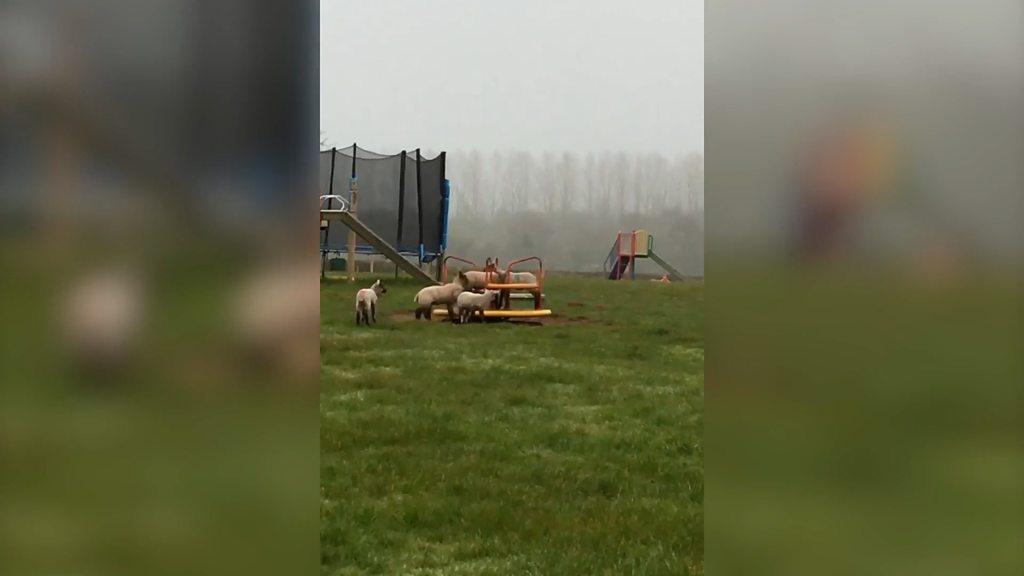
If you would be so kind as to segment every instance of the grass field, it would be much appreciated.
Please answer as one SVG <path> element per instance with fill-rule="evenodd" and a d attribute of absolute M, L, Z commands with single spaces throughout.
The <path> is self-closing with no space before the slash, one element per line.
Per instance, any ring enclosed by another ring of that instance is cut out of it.
<path fill-rule="evenodd" d="M 544 288 L 555 316 L 538 325 L 505 323 L 462 325 L 412 320 L 412 295 L 419 289 L 412 281 L 390 282 L 374 327 L 355 327 L 353 304 L 356 287 L 338 278 L 321 284 L 321 565 L 323 574 L 703 574 L 703 422 L 704 340 L 702 283 L 613 282 L 593 277 L 551 274 Z"/>

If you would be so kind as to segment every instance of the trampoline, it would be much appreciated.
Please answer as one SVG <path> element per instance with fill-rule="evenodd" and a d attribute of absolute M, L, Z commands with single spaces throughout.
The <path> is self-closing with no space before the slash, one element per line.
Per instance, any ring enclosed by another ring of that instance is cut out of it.
<path fill-rule="evenodd" d="M 334 148 L 320 152 L 320 196 L 349 198 L 352 187 L 357 187 L 359 195 L 358 216 L 360 220 L 404 256 L 416 258 L 421 263 L 432 262 L 444 254 L 447 242 L 448 213 L 450 185 L 445 176 L 446 153 L 442 152 L 433 158 L 424 158 L 418 149 L 385 156 L 353 145 L 345 148 Z M 348 253 L 349 228 L 342 222 L 333 219 L 320 228 L 320 248 L 323 255 Z M 358 239 L 354 251 L 361 255 L 380 254 L 374 247 Z M 341 201 L 331 199 L 325 208 L 340 208 Z"/>

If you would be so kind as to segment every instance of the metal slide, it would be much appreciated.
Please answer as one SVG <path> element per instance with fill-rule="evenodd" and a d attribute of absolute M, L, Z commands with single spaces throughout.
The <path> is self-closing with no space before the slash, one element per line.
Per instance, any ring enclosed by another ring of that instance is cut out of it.
<path fill-rule="evenodd" d="M 327 220 L 339 220 L 401 269 L 411 276 L 428 285 L 434 285 L 438 283 L 426 273 L 403 257 L 397 250 L 345 210 L 321 210 L 321 218 Z"/>
<path fill-rule="evenodd" d="M 648 256 L 654 261 L 658 264 L 677 280 L 683 280 L 683 275 L 657 255 L 651 248 L 648 252 Z"/>

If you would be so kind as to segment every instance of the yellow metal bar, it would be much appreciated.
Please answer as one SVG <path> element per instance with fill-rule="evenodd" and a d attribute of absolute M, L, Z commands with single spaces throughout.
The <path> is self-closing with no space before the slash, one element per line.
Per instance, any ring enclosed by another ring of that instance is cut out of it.
<path fill-rule="evenodd" d="M 553 312 L 549 309 L 542 309 L 538 310 L 532 309 L 521 309 L 517 310 L 483 310 L 484 317 L 495 318 L 518 318 L 541 317 L 551 316 Z M 444 308 L 436 308 L 432 311 L 435 316 L 447 316 L 447 310 Z"/>
<path fill-rule="evenodd" d="M 553 312 L 549 309 L 541 309 L 539 310 L 486 310 L 483 312 L 485 317 L 506 317 L 510 318 L 525 317 L 541 317 L 550 316 Z"/>
<path fill-rule="evenodd" d="M 540 285 L 536 283 L 514 283 L 506 284 L 488 283 L 485 287 L 486 289 L 497 290 L 536 290 L 540 288 Z"/>

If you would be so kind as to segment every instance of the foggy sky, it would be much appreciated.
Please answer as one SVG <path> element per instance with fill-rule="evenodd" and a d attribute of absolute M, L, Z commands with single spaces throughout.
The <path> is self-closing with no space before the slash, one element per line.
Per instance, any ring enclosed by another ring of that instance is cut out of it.
<path fill-rule="evenodd" d="M 595 0 L 528 0 L 508 1 L 434 0 L 391 1 L 321 0 L 321 129 L 331 145 L 344 146 L 356 141 L 365 148 L 388 153 L 419 146 L 431 150 L 513 150 L 595 152 L 615 150 L 634 152 L 658 151 L 668 156 L 703 150 L 704 64 L 704 9 L 703 0 L 650 0 L 634 2 Z"/>

